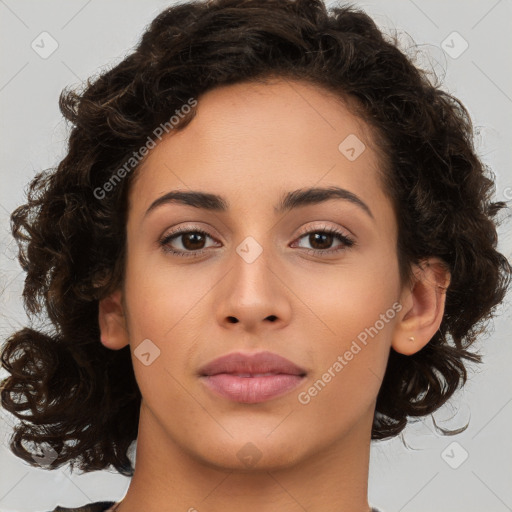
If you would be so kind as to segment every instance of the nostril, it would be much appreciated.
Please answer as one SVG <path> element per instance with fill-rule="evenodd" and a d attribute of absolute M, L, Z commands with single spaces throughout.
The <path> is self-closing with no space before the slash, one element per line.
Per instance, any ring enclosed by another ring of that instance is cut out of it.
<path fill-rule="evenodd" d="M 229 316 L 231 317 L 228 317 L 229 322 L 232 323 L 237 323 L 238 321 L 235 317 Z"/>

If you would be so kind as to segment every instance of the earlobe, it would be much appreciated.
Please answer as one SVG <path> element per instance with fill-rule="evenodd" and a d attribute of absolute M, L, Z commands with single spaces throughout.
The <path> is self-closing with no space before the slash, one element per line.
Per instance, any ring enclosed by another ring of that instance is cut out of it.
<path fill-rule="evenodd" d="M 126 319 L 122 302 L 122 292 L 119 290 L 99 301 L 99 307 L 98 318 L 101 336 L 100 339 L 103 345 L 113 350 L 118 350 L 129 344 L 128 332 L 126 325 Z"/>
<path fill-rule="evenodd" d="M 395 351 L 405 355 L 411 355 L 422 349 L 431 339 L 440 327 L 444 315 L 446 294 L 450 281 L 450 273 L 446 264 L 438 258 L 430 258 L 415 269 L 415 280 L 410 288 L 404 289 L 401 303 L 406 304 L 402 311 L 402 315 L 397 324 L 393 336 L 392 347 Z"/>

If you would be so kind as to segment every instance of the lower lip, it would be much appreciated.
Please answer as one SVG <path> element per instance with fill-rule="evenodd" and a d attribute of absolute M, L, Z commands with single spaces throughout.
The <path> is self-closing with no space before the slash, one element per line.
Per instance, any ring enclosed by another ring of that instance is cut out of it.
<path fill-rule="evenodd" d="M 237 402 L 246 403 L 256 403 L 263 402 L 284 394 L 295 388 L 303 381 L 304 377 L 298 375 L 280 374 L 257 377 L 240 377 L 235 375 L 222 373 L 217 375 L 203 376 L 202 379 L 207 387 L 219 395 L 226 398 Z"/>

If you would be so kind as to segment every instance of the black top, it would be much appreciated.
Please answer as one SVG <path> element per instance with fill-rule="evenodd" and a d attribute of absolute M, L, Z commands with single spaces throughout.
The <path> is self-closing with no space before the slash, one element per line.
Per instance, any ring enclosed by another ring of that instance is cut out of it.
<path fill-rule="evenodd" d="M 68 508 L 57 506 L 54 510 L 49 512 L 103 512 L 108 509 L 114 505 L 115 501 L 101 501 L 87 504 L 77 508 Z"/>
<path fill-rule="evenodd" d="M 113 501 L 103 501 L 101 502 L 96 502 L 88 504 L 78 508 L 65 508 L 58 505 L 54 510 L 49 512 L 103 512 L 113 506 L 115 502 Z M 380 512 L 377 508 L 372 508 L 372 512 Z"/>

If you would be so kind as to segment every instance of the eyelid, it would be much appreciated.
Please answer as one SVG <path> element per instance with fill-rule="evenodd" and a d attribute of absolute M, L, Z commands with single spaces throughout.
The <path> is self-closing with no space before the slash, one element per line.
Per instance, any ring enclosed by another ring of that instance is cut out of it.
<path fill-rule="evenodd" d="M 184 224 L 180 224 L 171 228 L 163 232 L 165 233 L 159 238 L 161 239 L 166 238 L 174 234 L 180 234 L 192 231 L 204 232 L 204 233 L 212 238 L 217 238 L 215 239 L 223 238 L 219 235 L 218 235 L 216 230 L 210 226 L 206 227 L 202 227 L 201 224 L 194 223 L 190 224 L 186 223 Z M 213 230 L 216 233 L 212 233 Z"/>
<path fill-rule="evenodd" d="M 301 230 L 297 236 L 297 238 L 309 233 L 313 231 L 333 230 L 342 234 L 348 238 L 355 239 L 355 235 L 349 230 L 347 228 L 341 227 L 337 225 L 326 224 L 325 221 L 319 221 L 323 223 L 319 225 L 314 225 L 312 226 L 308 225 Z"/>

